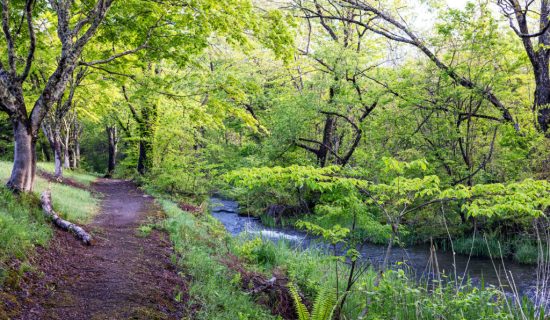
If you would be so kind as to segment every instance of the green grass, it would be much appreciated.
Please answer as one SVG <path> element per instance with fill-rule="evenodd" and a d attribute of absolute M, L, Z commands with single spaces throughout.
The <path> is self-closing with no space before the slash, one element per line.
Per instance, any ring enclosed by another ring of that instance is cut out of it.
<path fill-rule="evenodd" d="M 541 244 L 542 247 L 539 246 L 536 241 L 532 240 L 524 239 L 517 239 L 511 243 L 513 243 L 514 250 L 514 254 L 513 256 L 514 260 L 522 264 L 538 264 L 539 258 L 543 258 L 544 263 L 548 263 L 549 259 L 549 252 L 548 244 Z M 542 253 L 542 257 L 538 256 Z"/>
<path fill-rule="evenodd" d="M 50 183 L 46 180 L 36 175 L 34 189 L 34 193 L 38 195 L 50 186 L 52 193 L 52 200 L 54 207 L 62 217 L 72 222 L 83 224 L 90 222 L 95 213 L 97 213 L 99 206 L 99 201 L 90 191 L 81 189 L 58 183 Z M 66 177 L 71 177 L 80 182 L 89 185 L 96 177 L 88 174 L 65 171 Z M 0 180 L 3 185 L 9 178 L 12 167 L 12 163 L 3 161 L 0 161 Z M 38 167 L 53 173 L 53 165 L 46 163 L 39 163 Z"/>
<path fill-rule="evenodd" d="M 450 278 L 443 282 L 418 282 L 404 266 L 397 270 L 387 270 L 376 286 L 375 284 L 378 272 L 370 267 L 359 277 L 348 296 L 342 314 L 342 319 L 357 319 L 361 311 L 365 308 L 366 296 L 370 296 L 369 311 L 366 319 L 503 319 L 521 319 L 520 311 L 515 307 L 508 308 L 504 294 L 497 288 L 483 286 L 479 288 L 467 283 L 458 289 Z M 250 240 L 242 239 L 235 247 L 235 252 L 249 263 L 251 268 L 255 267 L 268 273 L 274 269 L 285 270 L 290 280 L 298 286 L 303 294 L 312 302 L 321 288 L 336 287 L 336 278 L 338 277 L 339 293 L 344 291 L 349 269 L 347 265 L 340 262 L 338 268 L 338 275 L 335 271 L 335 259 L 314 249 L 302 250 L 291 248 L 283 243 L 275 244 L 260 238 Z M 526 312 L 528 319 L 535 319 L 535 316 Z M 528 310 L 528 302 L 523 307 Z"/>
<path fill-rule="evenodd" d="M 82 170 L 68 170 L 64 169 L 63 172 L 63 176 L 71 179 L 75 181 L 84 184 L 82 185 L 90 186 L 92 182 L 94 182 L 98 177 L 97 175 L 81 171 Z M 48 172 L 53 174 L 55 170 L 53 163 L 43 162 L 37 164 L 38 169 Z"/>
<path fill-rule="evenodd" d="M 231 280 L 236 278 L 219 260 L 225 256 L 224 248 L 228 247 L 230 239 L 221 225 L 212 217 L 208 215 L 197 217 L 190 213 L 182 211 L 175 203 L 165 200 L 159 200 L 168 217 L 163 223 L 164 229 L 168 231 L 177 253 L 180 257 L 179 262 L 184 268 L 191 279 L 189 291 L 190 297 L 189 306 L 198 305 L 199 307 L 193 319 L 273 319 L 269 312 L 252 301 L 250 297 L 239 289 L 238 284 Z"/>
<path fill-rule="evenodd" d="M 39 207 L 39 199 L 34 195 L 14 195 L 11 191 L 0 185 L 0 266 L 10 258 L 22 259 L 26 257 L 28 251 L 37 245 L 46 245 L 52 234 L 52 230 L 46 222 L 42 212 Z"/>
<path fill-rule="evenodd" d="M 503 242 L 498 239 L 489 236 L 484 238 L 483 235 L 476 235 L 475 239 L 473 236 L 459 238 L 453 241 L 454 248 L 457 253 L 467 255 L 472 254 L 472 256 L 489 257 L 500 258 L 509 256 L 512 251 L 511 245 L 507 242 Z"/>
<path fill-rule="evenodd" d="M 10 162 L 0 161 L 0 285 L 7 279 L 10 272 L 14 272 L 8 264 L 15 259 L 24 262 L 36 246 L 46 246 L 53 233 L 52 227 L 46 220 L 40 207 L 39 197 L 40 193 L 48 188 L 50 182 L 36 176 L 34 193 L 28 194 L 22 194 L 16 195 L 4 186 L 9 177 L 12 167 Z M 89 222 L 99 207 L 99 202 L 90 191 L 80 189 L 56 183 L 51 184 L 53 206 L 60 215 L 69 220 L 81 224 Z M 91 180 L 91 176 L 86 179 Z"/>

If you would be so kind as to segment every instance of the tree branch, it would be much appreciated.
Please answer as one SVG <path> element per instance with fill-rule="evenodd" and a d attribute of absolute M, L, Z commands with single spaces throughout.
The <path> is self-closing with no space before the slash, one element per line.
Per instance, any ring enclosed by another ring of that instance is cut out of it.
<path fill-rule="evenodd" d="M 34 56 L 36 45 L 36 38 L 33 27 L 32 20 L 32 13 L 34 0 L 27 0 L 26 3 L 25 12 L 27 23 L 28 30 L 29 34 L 29 45 L 28 54 L 26 60 L 25 67 L 22 73 L 19 77 L 19 81 L 24 82 L 29 74 Z"/>

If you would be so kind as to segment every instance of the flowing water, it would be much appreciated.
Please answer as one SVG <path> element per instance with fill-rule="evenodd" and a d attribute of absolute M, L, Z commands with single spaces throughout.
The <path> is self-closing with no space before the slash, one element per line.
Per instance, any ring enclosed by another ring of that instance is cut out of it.
<path fill-rule="evenodd" d="M 483 280 L 486 285 L 499 286 L 499 280 L 508 292 L 509 286 L 505 273 L 511 274 L 516 288 L 521 295 L 533 296 L 537 282 L 536 267 L 528 265 L 523 265 L 509 259 L 497 259 L 492 262 L 490 258 L 472 257 L 457 254 L 454 258 L 452 252 L 444 252 L 436 251 L 438 271 L 454 277 L 454 264 L 456 264 L 456 270 L 459 277 L 466 276 L 475 284 L 480 284 Z M 295 229 L 278 227 L 273 228 L 264 226 L 258 218 L 239 215 L 238 203 L 234 201 L 211 197 L 211 214 L 222 223 L 228 232 L 235 236 L 243 233 L 253 236 L 260 236 L 275 242 L 283 240 L 295 247 L 306 248 L 315 247 L 326 250 L 327 246 L 319 242 L 317 238 L 308 235 L 304 232 Z M 425 277 L 430 278 L 434 276 L 435 265 L 429 246 L 423 246 L 419 245 L 405 248 L 393 247 L 389 261 L 393 264 L 403 262 L 419 277 Z M 374 265 L 380 265 L 386 253 L 386 246 L 366 243 L 360 249 L 361 259 Z"/>

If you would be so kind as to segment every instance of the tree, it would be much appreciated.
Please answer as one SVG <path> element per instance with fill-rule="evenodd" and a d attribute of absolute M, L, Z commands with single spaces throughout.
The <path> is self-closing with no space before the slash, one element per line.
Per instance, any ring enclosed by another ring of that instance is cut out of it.
<path fill-rule="evenodd" d="M 81 68 L 77 73 L 73 80 L 70 81 L 68 96 L 64 99 L 60 99 L 53 105 L 51 110 L 47 114 L 41 125 L 44 134 L 48 140 L 54 156 L 55 173 L 54 174 L 56 179 L 62 179 L 63 173 L 63 168 L 75 167 L 79 157 L 78 138 L 79 132 L 78 121 L 74 107 L 74 98 L 76 90 L 86 75 L 86 68 Z M 71 149 L 75 151 L 73 151 L 72 160 L 69 156 Z M 70 143 L 74 144 L 75 148 L 71 148 Z M 64 132 L 62 135 L 62 128 Z M 71 164 L 71 160 L 74 162 Z"/>
<path fill-rule="evenodd" d="M 36 167 L 36 152 L 35 147 L 41 125 L 46 115 L 55 103 L 60 100 L 82 53 L 84 48 L 96 33 L 112 4 L 112 0 L 99 0 L 89 7 L 87 3 L 77 3 L 65 0 L 47 2 L 27 0 L 23 8 L 10 8 L 9 0 L 2 0 L 2 28 L 5 40 L 5 59 L 0 65 L 0 109 L 8 114 L 12 123 L 14 140 L 15 140 L 13 170 L 7 186 L 15 191 L 32 191 Z M 37 43 L 37 31 L 40 36 L 48 36 L 39 28 L 35 27 L 35 22 L 39 16 L 34 11 L 44 14 L 43 19 L 48 19 L 46 13 L 53 12 L 57 19 L 57 37 L 61 44 L 60 50 L 56 58 L 58 64 L 50 75 L 39 96 L 34 102 L 30 112 L 28 113 L 25 98 L 24 83 L 31 71 Z M 15 22 L 21 20 L 16 18 L 21 11 L 26 24 L 26 30 L 19 28 Z M 27 32 L 28 46 L 24 46 L 22 34 L 23 30 Z"/>
<path fill-rule="evenodd" d="M 140 111 L 131 103 L 126 92 L 126 89 L 123 85 L 122 89 L 124 96 L 133 118 L 138 125 L 139 153 L 137 167 L 138 173 L 142 175 L 150 171 L 153 166 L 153 160 L 154 138 L 158 116 L 158 107 L 156 102 L 152 102 L 145 98 L 140 103 Z"/>
<path fill-rule="evenodd" d="M 366 57 L 361 54 L 364 47 L 368 46 L 365 31 L 355 27 L 353 23 L 344 18 L 357 15 L 356 9 L 346 8 L 332 12 L 341 19 L 324 19 L 322 15 L 323 7 L 321 1 L 314 0 L 310 2 L 298 0 L 293 2 L 295 8 L 307 21 L 308 31 L 306 47 L 300 50 L 302 54 L 311 58 L 318 65 L 317 69 L 329 79 L 328 92 L 326 106 L 320 108 L 319 112 L 323 117 L 322 135 L 321 139 L 299 137 L 295 143 L 299 147 L 313 153 L 321 167 L 334 163 L 344 166 L 350 161 L 361 140 L 363 133 L 361 126 L 364 121 L 375 109 L 377 105 L 376 99 L 370 101 L 365 82 L 367 72 L 375 68 L 375 57 L 371 56 Z M 328 45 L 321 41 L 311 44 L 312 32 L 322 32 L 327 35 Z M 345 141 L 346 132 L 342 127 L 346 125 L 351 128 L 351 136 L 346 146 Z M 315 24 L 317 16 L 319 24 Z M 309 48 L 315 46 L 311 52 Z M 347 99 L 342 97 L 352 97 Z"/>
<path fill-rule="evenodd" d="M 350 16 L 343 16 L 335 14 L 327 8 L 323 8 L 317 12 L 310 12 L 310 17 L 320 19 L 346 21 L 354 24 L 377 35 L 384 37 L 390 40 L 414 46 L 418 49 L 428 58 L 445 74 L 461 86 L 482 95 L 489 103 L 501 113 L 501 117 L 503 121 L 511 123 L 515 125 L 517 130 L 519 130 L 519 126 L 509 109 L 493 91 L 490 86 L 475 81 L 466 76 L 462 75 L 452 68 L 443 60 L 435 54 L 426 42 L 413 32 L 406 22 L 402 22 L 379 6 L 375 6 L 368 2 L 359 0 L 341 0 L 337 3 L 341 9 L 355 9 L 361 13 Z"/>
<path fill-rule="evenodd" d="M 538 127 L 550 138 L 550 72 L 549 68 L 550 56 L 550 4 L 548 0 L 534 1 L 526 1 L 523 7 L 518 0 L 498 0 L 497 2 L 505 17 L 509 20 L 509 24 L 511 28 L 520 39 L 531 63 L 535 81 L 535 88 L 533 106 L 533 111 L 537 112 Z M 536 30 L 532 31 L 530 24 L 532 22 L 537 26 Z M 540 1 L 539 11 L 533 7 Z M 536 42 L 532 41 L 536 38 Z"/>

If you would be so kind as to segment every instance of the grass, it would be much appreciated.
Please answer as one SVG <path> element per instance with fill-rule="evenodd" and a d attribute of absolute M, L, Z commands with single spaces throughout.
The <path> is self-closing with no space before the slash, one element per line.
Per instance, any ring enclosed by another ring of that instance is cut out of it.
<path fill-rule="evenodd" d="M 238 277 L 230 272 L 220 261 L 228 251 L 232 240 L 217 220 L 209 215 L 195 216 L 190 213 L 183 211 L 173 202 L 166 200 L 159 200 L 168 217 L 163 223 L 163 227 L 169 234 L 175 250 L 180 257 L 179 262 L 191 279 L 189 291 L 190 298 L 189 307 L 194 310 L 193 319 L 275 319 L 269 312 L 251 300 L 250 296 L 240 290 L 238 284 Z"/>
<path fill-rule="evenodd" d="M 192 280 L 190 294 L 193 303 L 198 303 L 201 307 L 196 319 L 265 319 L 264 311 L 257 306 L 234 285 L 239 282 L 238 277 L 232 277 L 224 266 L 219 263 L 219 259 L 229 253 L 235 254 L 245 261 L 249 269 L 271 274 L 275 269 L 284 271 L 288 277 L 311 302 L 315 299 L 320 289 L 338 285 L 340 294 L 344 291 L 349 269 L 343 262 L 338 262 L 338 272 L 335 272 L 335 259 L 316 249 L 301 250 L 292 248 L 283 242 L 274 243 L 262 238 L 248 239 L 244 237 L 231 238 L 212 216 L 206 215 L 197 217 L 189 213 L 184 213 L 173 203 L 166 201 L 160 201 L 169 217 L 164 224 L 171 236 L 175 248 L 182 257 L 180 261 L 189 273 Z M 519 309 L 515 307 L 508 308 L 505 295 L 497 288 L 483 286 L 478 288 L 466 282 L 460 289 L 451 281 L 418 283 L 405 269 L 397 270 L 387 270 L 377 282 L 378 272 L 368 267 L 358 278 L 348 296 L 342 312 L 342 319 L 356 319 L 365 307 L 366 297 L 369 296 L 369 310 L 366 319 L 520 319 Z"/>
<path fill-rule="evenodd" d="M 86 186 L 90 186 L 92 182 L 94 182 L 98 177 L 97 175 L 86 172 L 79 170 L 68 170 L 64 169 L 63 172 L 63 177 L 69 178 Z M 53 174 L 55 170 L 53 163 L 41 162 L 37 164 L 38 169 L 41 170 L 52 173 Z"/>
<path fill-rule="evenodd" d="M 15 261 L 25 261 L 36 246 L 46 246 L 53 233 L 51 225 L 45 219 L 40 207 L 39 194 L 50 186 L 49 182 L 39 177 L 35 181 L 35 189 L 33 193 L 16 195 L 4 186 L 10 175 L 12 166 L 10 162 L 0 161 L 0 283 L 0 287 L 9 277 L 9 273 L 14 271 Z M 53 203 L 56 210 L 66 219 L 81 224 L 89 222 L 99 207 L 99 200 L 89 191 L 76 188 L 52 182 L 51 186 Z M 83 180 L 85 174 L 79 174 Z M 86 180 L 92 180 L 90 175 Z"/>
<path fill-rule="evenodd" d="M 30 249 L 37 245 L 45 246 L 52 235 L 52 230 L 47 224 L 39 207 L 39 201 L 35 195 L 15 195 L 9 190 L 2 186 L 0 189 L 0 266 L 10 258 L 24 259 Z"/>
<path fill-rule="evenodd" d="M 38 176 L 35 179 L 34 193 L 38 195 L 49 187 L 51 187 L 52 195 L 52 199 L 54 207 L 62 217 L 72 222 L 83 224 L 90 222 L 92 218 L 99 208 L 99 200 L 95 198 L 91 191 L 81 189 L 58 183 L 50 183 L 46 180 Z M 82 183 L 89 185 L 97 177 L 82 173 L 70 172 L 68 169 L 64 174 L 68 177 L 73 178 Z M 4 184 L 9 178 L 12 167 L 12 162 L 0 161 L 0 181 Z M 53 173 L 53 165 L 48 163 L 39 163 L 38 167 Z"/>
<path fill-rule="evenodd" d="M 513 256 L 514 260 L 522 264 L 536 264 L 539 262 L 539 258 L 543 258 L 543 261 L 548 262 L 549 260 L 549 255 L 548 244 L 541 244 L 542 247 L 539 246 L 536 241 L 527 239 L 517 239 L 512 242 L 514 248 L 514 252 Z M 542 251 L 543 257 L 540 257 Z"/>
<path fill-rule="evenodd" d="M 511 245 L 507 242 L 503 242 L 498 239 L 489 236 L 485 238 L 481 235 L 476 235 L 476 237 L 462 237 L 457 239 L 453 241 L 454 248 L 456 252 L 462 254 L 469 255 L 471 251 L 472 256 L 493 257 L 497 258 L 506 257 L 510 255 L 512 251 Z"/>
<path fill-rule="evenodd" d="M 431 281 L 418 282 L 404 266 L 396 270 L 386 270 L 381 278 L 377 280 L 379 273 L 371 268 L 367 268 L 358 278 L 347 298 L 342 314 L 342 319 L 357 319 L 366 305 L 366 297 L 369 296 L 369 310 L 365 319 L 503 319 L 521 319 L 520 310 L 513 305 L 509 308 L 506 302 L 506 296 L 498 288 L 482 286 L 480 289 L 467 282 L 459 290 L 450 278 L 441 282 Z M 283 243 L 274 244 L 268 240 L 258 238 L 249 240 L 243 239 L 236 246 L 236 253 L 250 263 L 250 267 L 255 267 L 268 273 L 274 269 L 285 270 L 290 280 L 298 286 L 303 294 L 313 302 L 320 289 L 329 287 L 336 288 L 337 278 L 340 295 L 345 291 L 349 268 L 346 264 L 338 262 L 338 274 L 335 270 L 335 259 L 315 249 L 300 250 L 291 248 Z M 526 319 L 536 319 L 534 314 L 527 314 Z M 528 302 L 523 307 L 527 310 Z"/>

